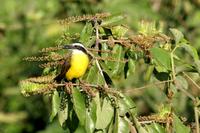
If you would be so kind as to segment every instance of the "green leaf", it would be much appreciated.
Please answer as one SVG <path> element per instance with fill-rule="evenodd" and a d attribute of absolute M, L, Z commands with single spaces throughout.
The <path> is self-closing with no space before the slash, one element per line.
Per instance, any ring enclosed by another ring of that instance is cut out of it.
<path fill-rule="evenodd" d="M 126 63 L 124 68 L 125 74 L 125 78 L 127 78 L 135 73 L 136 66 L 135 65 L 135 60 L 131 59 L 129 59 L 127 65 Z"/>
<path fill-rule="evenodd" d="M 59 110 L 60 104 L 60 100 L 59 95 L 57 91 L 54 91 L 52 98 L 52 110 L 50 118 L 50 122 L 52 122 L 54 118 L 57 114 Z"/>
<path fill-rule="evenodd" d="M 190 128 L 184 125 L 178 117 L 174 114 L 173 115 L 173 124 L 174 132 L 179 133 L 190 133 Z"/>
<path fill-rule="evenodd" d="M 93 119 L 91 117 L 91 113 L 87 111 L 86 112 L 86 116 L 85 129 L 87 133 L 93 133 L 95 129 L 95 125 Z"/>
<path fill-rule="evenodd" d="M 186 44 L 182 44 L 181 47 L 183 48 L 193 57 L 194 61 L 199 60 L 198 52 L 197 51 L 193 46 Z"/>
<path fill-rule="evenodd" d="M 125 113 L 130 112 L 132 116 L 136 116 L 137 112 L 136 105 L 131 98 L 125 95 L 121 94 L 121 98 L 122 97 L 119 102 L 120 111 L 120 115 L 125 115 Z"/>
<path fill-rule="evenodd" d="M 149 125 L 145 125 L 145 127 L 149 133 L 166 133 L 165 128 L 159 124 L 157 123 L 153 123 Z"/>
<path fill-rule="evenodd" d="M 180 46 L 185 49 L 192 57 L 194 61 L 194 65 L 197 71 L 200 73 L 200 62 L 197 50 L 195 50 L 197 49 L 192 46 L 185 43 Z"/>
<path fill-rule="evenodd" d="M 79 41 L 87 46 L 88 46 L 88 43 L 90 40 L 94 29 L 91 23 L 87 22 L 82 31 L 80 36 L 80 40 Z"/>
<path fill-rule="evenodd" d="M 170 29 L 170 30 L 174 37 L 176 42 L 176 44 L 180 43 L 183 38 L 184 40 L 184 35 L 182 34 L 183 33 L 178 30 L 173 28 Z"/>
<path fill-rule="evenodd" d="M 74 133 L 87 133 L 82 125 L 79 125 L 77 129 L 76 129 Z"/>
<path fill-rule="evenodd" d="M 157 69 L 158 67 L 161 68 L 157 71 L 162 72 L 171 71 L 171 61 L 170 52 L 169 54 L 166 50 L 159 48 L 153 47 L 155 48 L 151 48 L 151 50 L 150 50 L 154 60 L 155 66 Z"/>
<path fill-rule="evenodd" d="M 176 82 L 180 87 L 184 89 L 188 89 L 188 84 L 187 80 L 183 77 L 181 76 L 177 76 L 176 78 Z"/>
<path fill-rule="evenodd" d="M 114 129 L 113 133 L 129 133 L 130 132 L 128 120 L 127 122 L 124 118 L 119 116 L 118 111 L 117 111 L 115 115 L 115 122 Z"/>
<path fill-rule="evenodd" d="M 86 79 L 85 80 L 90 83 L 93 84 L 104 85 L 105 81 L 101 74 L 100 73 L 96 65 L 97 64 L 93 65 L 92 68 L 91 66 L 86 76 Z"/>
<path fill-rule="evenodd" d="M 73 99 L 74 109 L 77 115 L 80 122 L 80 125 L 84 125 L 85 124 L 86 116 L 85 117 L 86 113 L 85 98 L 83 94 L 80 93 L 80 88 L 78 87 L 74 87 L 72 90 L 72 97 Z"/>
<path fill-rule="evenodd" d="M 121 38 L 122 37 L 127 33 L 128 29 L 127 27 L 120 25 L 116 26 L 115 26 L 111 28 L 112 34 L 115 38 Z"/>
<path fill-rule="evenodd" d="M 63 127 L 65 122 L 68 118 L 68 97 L 66 93 L 64 92 L 60 92 L 60 110 L 58 112 L 58 119 L 61 126 L 62 127 Z"/>
<path fill-rule="evenodd" d="M 148 131 L 143 127 L 142 126 L 139 122 L 136 117 L 134 117 L 134 121 L 136 128 L 138 132 L 139 133 L 148 133 Z"/>
<path fill-rule="evenodd" d="M 123 47 L 119 45 L 115 45 L 113 48 L 112 53 L 113 51 L 113 54 L 109 56 L 117 61 L 113 62 L 107 62 L 107 64 L 106 64 L 109 68 L 111 71 L 111 76 L 116 76 L 120 74 L 121 71 L 122 73 L 124 66 L 123 68 L 124 64 L 125 63 L 120 62 L 124 59 L 124 56 Z"/>
<path fill-rule="evenodd" d="M 145 78 L 145 81 L 149 81 L 152 75 L 154 68 L 154 66 L 153 65 L 149 65 L 146 72 L 145 76 L 144 80 Z"/>
<path fill-rule="evenodd" d="M 101 26 L 111 26 L 116 25 L 123 21 L 125 18 L 124 16 L 118 15 L 116 16 L 112 16 L 105 19 L 103 21 L 101 24 Z"/>
<path fill-rule="evenodd" d="M 105 98 L 103 100 L 103 104 L 101 108 L 100 98 L 96 99 L 95 101 L 97 105 L 97 110 L 96 114 L 97 118 L 96 123 L 96 129 L 105 129 L 110 123 L 113 117 L 114 113 L 114 109 L 111 104 L 110 101 Z"/>

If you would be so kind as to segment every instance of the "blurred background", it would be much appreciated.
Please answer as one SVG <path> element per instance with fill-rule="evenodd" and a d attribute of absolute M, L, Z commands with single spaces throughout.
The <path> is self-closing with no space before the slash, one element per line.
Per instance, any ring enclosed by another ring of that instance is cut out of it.
<path fill-rule="evenodd" d="M 37 66 L 37 63 L 28 62 L 22 61 L 23 57 L 35 55 L 43 48 L 56 45 L 58 39 L 62 33 L 65 27 L 58 24 L 57 20 L 71 16 L 75 16 L 85 14 L 94 14 L 100 12 L 109 12 L 112 14 L 125 14 L 127 18 L 124 23 L 128 25 L 133 31 L 137 32 L 139 22 L 142 20 L 154 21 L 162 23 L 166 34 L 168 34 L 170 28 L 174 27 L 183 32 L 186 37 L 200 53 L 200 0 L 115 0 L 47 0 L 49 1 L 43 0 L 38 1 L 34 0 L 22 0 L 18 1 L 14 0 L 1 0 L 0 17 L 0 133 L 43 133 L 64 132 L 60 127 L 56 119 L 53 123 L 49 123 L 49 117 L 51 109 L 48 97 L 39 96 L 25 97 L 20 93 L 20 89 L 18 86 L 18 82 L 23 79 L 34 76 L 38 76 L 42 73 L 42 69 Z M 142 93 L 134 95 L 133 96 L 139 107 L 141 115 L 153 113 L 156 109 L 154 102 L 158 104 L 163 101 L 163 93 L 159 91 L 154 91 L 148 89 Z M 177 112 L 187 117 L 193 114 L 192 103 L 186 102 L 187 98 L 181 94 L 182 104 L 175 100 L 180 107 Z M 68 29 L 72 33 L 80 32 L 82 27 L 80 26 L 75 26 Z M 194 91 L 190 92 L 195 96 L 199 96 L 199 92 Z M 199 76 L 194 76 L 195 80 L 199 83 Z M 133 83 L 129 83 L 133 86 L 139 84 Z M 192 116 L 190 121 L 194 121 Z M 141 82 L 139 78 L 137 83 Z"/>

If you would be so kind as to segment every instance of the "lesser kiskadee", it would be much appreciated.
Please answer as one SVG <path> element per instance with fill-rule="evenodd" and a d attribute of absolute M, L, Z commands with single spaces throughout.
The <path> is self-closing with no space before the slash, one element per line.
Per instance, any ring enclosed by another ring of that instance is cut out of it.
<path fill-rule="evenodd" d="M 71 50 L 67 57 L 66 58 L 62 66 L 62 68 L 60 74 L 53 79 L 58 82 L 59 82 L 63 79 L 67 79 L 65 80 L 70 81 L 73 79 L 76 79 L 82 77 L 85 73 L 89 64 L 90 58 L 86 48 L 80 43 L 75 43 L 68 45 L 64 45 L 62 48 Z"/>

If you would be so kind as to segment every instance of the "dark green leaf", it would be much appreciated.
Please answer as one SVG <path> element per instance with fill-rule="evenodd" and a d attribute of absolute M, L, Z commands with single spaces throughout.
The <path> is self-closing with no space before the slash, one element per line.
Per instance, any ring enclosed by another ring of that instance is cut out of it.
<path fill-rule="evenodd" d="M 84 125 L 85 123 L 86 117 L 85 119 L 86 112 L 85 99 L 84 95 L 80 93 L 80 88 L 78 87 L 74 87 L 72 90 L 72 95 L 73 99 L 74 109 L 77 115 L 80 122 L 80 125 Z"/>
<path fill-rule="evenodd" d="M 156 61 L 154 62 L 155 64 L 156 69 L 158 69 L 157 71 L 161 72 L 165 72 L 170 70 L 171 72 L 171 61 L 170 52 L 169 54 L 166 50 L 159 48 L 153 47 L 155 48 L 151 48 L 151 50 L 150 50 L 154 60 Z"/>
<path fill-rule="evenodd" d="M 178 133 L 190 133 L 190 128 L 185 126 L 178 117 L 174 114 L 173 115 L 173 127 L 175 132 Z"/>

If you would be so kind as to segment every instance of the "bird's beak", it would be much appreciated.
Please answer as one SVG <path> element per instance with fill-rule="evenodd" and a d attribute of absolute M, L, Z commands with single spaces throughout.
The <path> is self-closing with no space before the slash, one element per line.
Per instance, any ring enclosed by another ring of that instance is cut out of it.
<path fill-rule="evenodd" d="M 73 46 L 71 45 L 65 45 L 64 44 L 63 49 L 73 49 Z"/>

